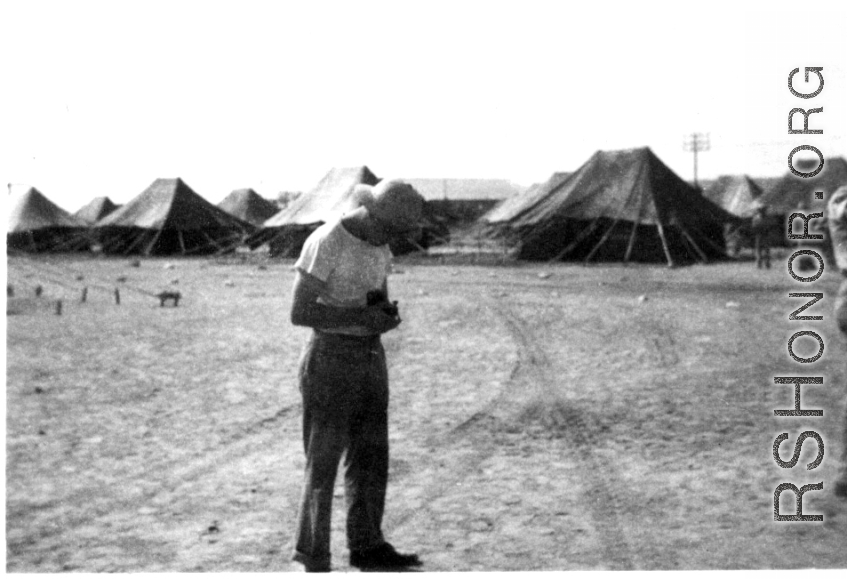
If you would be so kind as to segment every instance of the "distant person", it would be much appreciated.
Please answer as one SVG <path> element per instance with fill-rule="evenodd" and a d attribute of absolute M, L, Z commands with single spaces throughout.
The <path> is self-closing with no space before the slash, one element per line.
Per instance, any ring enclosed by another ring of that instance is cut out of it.
<path fill-rule="evenodd" d="M 834 308 L 837 324 L 843 337 L 847 339 L 847 186 L 842 186 L 833 194 L 828 203 L 827 210 L 827 218 L 836 265 L 843 278 L 836 297 Z M 842 442 L 842 458 L 841 471 L 835 485 L 835 495 L 847 498 L 847 409 L 845 409 Z M 843 354 L 839 357 L 842 361 L 846 359 L 847 347 L 842 343 Z"/>
<path fill-rule="evenodd" d="M 345 496 L 347 507 L 346 533 L 351 565 L 364 570 L 400 570 L 422 564 L 416 554 L 400 554 L 384 538 L 381 529 L 387 485 L 389 458 L 388 435 L 388 381 L 386 359 L 379 335 L 394 329 L 401 323 L 395 303 L 388 301 L 387 277 L 392 256 L 387 242 L 417 230 L 425 201 L 411 186 L 398 180 L 382 181 L 369 191 L 359 186 L 356 191 L 357 207 L 341 218 L 325 223 L 309 236 L 296 263 L 291 316 L 292 324 L 314 328 L 300 361 L 299 381 L 303 402 L 303 438 L 306 457 L 305 480 L 298 521 L 294 559 L 303 564 L 308 573 L 331 570 L 330 521 L 334 486 L 340 458 L 344 455 Z"/>
<path fill-rule="evenodd" d="M 753 236 L 754 246 L 754 254 L 757 268 L 765 267 L 771 269 L 771 264 L 768 213 L 766 206 L 760 206 L 756 210 L 751 220 L 751 231 Z"/>

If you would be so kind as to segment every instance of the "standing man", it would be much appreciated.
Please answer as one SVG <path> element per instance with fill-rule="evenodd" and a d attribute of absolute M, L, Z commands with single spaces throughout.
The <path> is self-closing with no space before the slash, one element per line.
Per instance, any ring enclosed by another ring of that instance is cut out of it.
<path fill-rule="evenodd" d="M 330 519 L 334 485 L 339 462 L 344 454 L 345 497 L 347 506 L 346 530 L 351 565 L 364 570 L 397 570 L 422 564 L 415 554 L 399 554 L 383 537 L 381 528 L 388 476 L 388 381 L 386 361 L 380 335 L 397 327 L 401 321 L 395 305 L 388 301 L 387 276 L 392 256 L 387 243 L 394 238 L 408 236 L 417 230 L 425 201 L 410 185 L 396 180 L 383 180 L 369 192 L 356 191 L 363 204 L 340 219 L 325 223 L 308 237 L 296 265 L 291 320 L 294 325 L 311 327 L 313 332 L 300 360 L 299 380 L 303 401 L 303 438 L 306 457 L 305 481 L 298 521 L 294 558 L 312 572 L 330 571 Z"/>
<path fill-rule="evenodd" d="M 847 338 L 847 186 L 842 186 L 833 194 L 828 203 L 827 212 L 827 217 L 836 265 L 843 278 L 836 298 L 834 310 L 837 324 L 844 338 Z M 835 485 L 835 495 L 847 498 L 847 413 L 845 411 L 842 442 L 843 446 L 841 458 L 842 462 L 841 471 Z M 841 355 L 842 361 L 845 356 Z"/>
<path fill-rule="evenodd" d="M 766 206 L 760 206 L 756 210 L 751 220 L 751 228 L 754 239 L 754 253 L 757 268 L 765 267 L 769 270 L 771 267 L 769 230 L 770 220 L 768 216 L 768 210 Z"/>

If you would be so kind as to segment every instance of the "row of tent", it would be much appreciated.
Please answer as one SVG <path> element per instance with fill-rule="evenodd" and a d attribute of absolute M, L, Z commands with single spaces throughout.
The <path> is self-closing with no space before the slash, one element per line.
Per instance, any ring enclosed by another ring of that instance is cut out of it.
<path fill-rule="evenodd" d="M 822 172 L 813 180 L 803 181 L 789 174 L 763 185 L 745 176 L 723 177 L 709 184 L 703 191 L 683 181 L 647 148 L 597 152 L 574 172 L 555 173 L 546 181 L 509 196 L 478 218 L 478 228 L 514 247 L 518 258 L 539 260 L 564 259 L 631 261 L 665 261 L 669 264 L 709 260 L 726 255 L 726 233 L 743 231 L 753 214 L 765 206 L 774 217 L 774 228 L 783 227 L 785 216 L 796 209 L 822 208 L 836 187 L 847 183 L 847 162 L 842 158 L 828 159 Z M 10 250 L 39 251 L 83 251 L 96 244 L 109 254 L 196 255 L 229 252 L 242 245 L 254 249 L 267 243 L 272 255 L 297 256 L 305 239 L 319 224 L 355 207 L 360 201 L 353 195 L 356 184 L 375 184 L 380 180 L 368 167 L 332 169 L 313 189 L 296 198 L 282 210 L 250 189 L 236 190 L 216 206 L 205 200 L 180 179 L 159 179 L 121 208 L 100 197 L 71 216 L 32 187 L 12 203 L 7 240 Z M 450 238 L 446 220 L 434 202 L 428 202 L 421 236 L 392 245 L 395 255 L 425 248 Z M 447 180 L 423 180 L 418 187 L 447 187 Z M 813 189 L 826 193 L 822 200 L 814 199 Z"/>
<path fill-rule="evenodd" d="M 107 198 L 97 198 L 72 215 L 59 207 L 34 188 L 30 188 L 11 200 L 7 234 L 7 246 L 10 251 L 85 251 L 97 246 L 106 254 L 132 255 L 204 255 L 230 252 L 243 244 L 253 249 L 267 243 L 274 255 L 297 255 L 306 237 L 320 224 L 357 206 L 360 201 L 352 195 L 357 184 L 375 185 L 379 180 L 368 167 L 334 168 L 310 191 L 294 200 L 283 210 L 251 189 L 235 190 L 217 205 L 209 203 L 180 179 L 157 179 L 139 195 L 123 206 L 117 206 Z M 426 213 L 420 237 L 392 243 L 392 250 L 397 254 L 424 248 L 447 235 L 447 229 Z"/>

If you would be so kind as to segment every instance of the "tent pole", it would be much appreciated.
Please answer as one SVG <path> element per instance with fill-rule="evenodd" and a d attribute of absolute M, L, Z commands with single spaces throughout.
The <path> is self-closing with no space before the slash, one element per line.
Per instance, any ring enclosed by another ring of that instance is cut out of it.
<path fill-rule="evenodd" d="M 589 253 L 584 260 L 584 263 L 588 263 L 596 252 L 605 242 L 608 238 L 612 231 L 619 221 L 617 218 L 606 231 L 598 242 L 595 246 Z"/>
<path fill-rule="evenodd" d="M 186 251 L 183 238 L 182 231 L 181 229 L 177 229 L 177 235 L 178 239 L 181 249 L 183 255 L 185 255 Z"/>
<path fill-rule="evenodd" d="M 239 245 L 243 245 L 243 237 L 239 236 L 230 236 L 224 240 L 226 245 L 222 246 L 218 253 L 220 254 L 235 250 Z"/>
<path fill-rule="evenodd" d="M 209 236 L 207 232 L 203 230 L 201 230 L 201 232 L 205 238 L 209 241 L 210 245 L 214 245 L 216 247 L 220 250 L 226 249 L 218 243 L 210 236 Z"/>
<path fill-rule="evenodd" d="M 671 256 L 669 250 L 663 227 L 661 221 L 661 217 L 657 217 L 657 224 L 658 230 L 662 245 L 666 258 L 668 262 L 668 267 L 675 267 Z"/>
<path fill-rule="evenodd" d="M 548 264 L 559 260 L 570 252 L 581 242 L 596 229 L 601 217 L 597 217 L 583 230 L 577 235 L 573 241 L 554 257 L 548 260 Z"/>
<path fill-rule="evenodd" d="M 123 252 L 124 255 L 128 255 L 132 249 L 133 249 L 142 242 L 146 235 L 147 230 L 142 230 L 138 235 L 138 236 Z"/>
<path fill-rule="evenodd" d="M 588 264 L 588 262 L 592 257 L 606 241 L 610 235 L 612 231 L 621 220 L 621 217 L 625 209 L 625 205 L 622 205 L 619 209 L 615 217 L 613 222 L 603 235 L 596 245 L 589 253 L 584 260 L 584 263 Z"/>
<path fill-rule="evenodd" d="M 725 248 L 721 248 L 712 242 L 707 235 L 702 235 L 702 239 L 706 241 L 709 245 L 711 247 L 719 254 L 724 256 L 729 257 L 726 252 Z"/>
<path fill-rule="evenodd" d="M 154 246 L 161 234 L 162 230 L 160 227 L 156 232 L 153 238 L 146 246 L 144 251 L 144 255 L 150 256 Z"/>
<path fill-rule="evenodd" d="M 640 188 L 641 193 L 638 200 L 638 213 L 637 217 L 633 223 L 633 227 L 629 238 L 626 251 L 624 257 L 623 262 L 628 263 L 632 253 L 637 235 L 637 230 L 642 220 L 644 210 L 645 200 L 649 203 L 651 199 L 647 197 L 647 195 L 643 188 Z M 642 164 L 636 176 L 636 183 L 640 180 L 646 168 Z"/>
<path fill-rule="evenodd" d="M 689 234 L 684 227 L 680 226 L 680 230 L 685 237 L 688 241 L 694 248 L 701 258 L 703 263 L 707 263 L 709 262 L 708 258 L 704 252 L 702 251 Z"/>
<path fill-rule="evenodd" d="M 624 258 L 624 263 L 628 263 L 633 249 L 637 233 L 637 229 L 640 223 L 640 215 L 639 220 L 634 222 L 633 221 L 633 226 L 628 243 Z"/>
<path fill-rule="evenodd" d="M 223 242 L 228 244 L 223 246 L 205 232 L 207 231 L 201 231 L 205 237 L 209 240 L 210 244 L 215 246 L 217 250 L 214 255 L 220 255 L 227 251 L 232 250 L 240 244 L 240 237 L 237 233 L 229 235 L 223 238 L 222 237 Z M 229 243 L 230 240 L 235 240 L 238 239 L 235 243 Z"/>
<path fill-rule="evenodd" d="M 61 252 L 67 250 L 75 251 L 79 246 L 78 242 L 81 238 L 76 233 L 71 232 L 64 238 L 57 236 L 57 241 L 51 245 L 53 251 Z"/>

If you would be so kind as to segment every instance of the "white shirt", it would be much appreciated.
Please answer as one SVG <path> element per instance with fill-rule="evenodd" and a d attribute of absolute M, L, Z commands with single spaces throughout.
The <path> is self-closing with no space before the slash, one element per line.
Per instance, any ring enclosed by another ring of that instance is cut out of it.
<path fill-rule="evenodd" d="M 299 271 L 310 275 L 326 283 L 326 293 L 320 296 L 318 301 L 327 305 L 344 308 L 359 308 L 367 305 L 367 293 L 372 290 L 381 290 L 384 284 L 391 265 L 392 256 L 388 245 L 375 246 L 352 235 L 342 224 L 339 218 L 320 226 L 307 238 L 300 255 L 294 266 Z M 325 330 L 329 332 L 354 335 L 368 335 L 372 332 L 361 326 Z"/>

